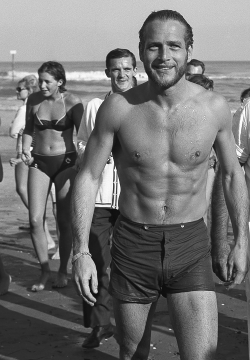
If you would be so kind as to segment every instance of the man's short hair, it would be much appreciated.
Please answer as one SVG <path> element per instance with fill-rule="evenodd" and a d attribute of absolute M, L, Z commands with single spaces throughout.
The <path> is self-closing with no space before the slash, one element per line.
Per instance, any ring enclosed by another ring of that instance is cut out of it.
<path fill-rule="evenodd" d="M 194 75 L 190 75 L 190 78 L 189 76 L 188 81 L 195 83 L 203 87 L 207 90 L 213 90 L 213 86 L 214 84 L 212 79 L 210 79 L 204 75 L 202 74 L 192 74 Z"/>
<path fill-rule="evenodd" d="M 205 71 L 205 64 L 203 62 L 196 59 L 191 59 L 190 62 L 187 63 L 187 66 L 191 65 L 192 66 L 198 67 L 199 65 L 202 69 L 202 75 Z"/>
<path fill-rule="evenodd" d="M 185 44 L 187 49 L 189 48 L 188 47 L 193 45 L 193 33 L 192 28 L 180 13 L 176 11 L 170 10 L 161 10 L 159 11 L 155 11 L 150 14 L 144 22 L 139 32 L 140 45 L 143 49 L 144 48 L 145 40 L 145 29 L 148 23 L 149 23 L 155 20 L 167 21 L 168 20 L 173 20 L 177 21 L 185 26 L 186 30 L 185 37 Z"/>
<path fill-rule="evenodd" d="M 133 68 L 136 68 L 136 60 L 135 56 L 132 52 L 127 49 L 116 48 L 108 53 L 106 57 L 106 68 L 108 69 L 110 65 L 110 60 L 112 59 L 116 59 L 124 57 L 130 57 L 132 60 L 132 64 Z"/>
<path fill-rule="evenodd" d="M 250 96 L 250 88 L 248 88 L 244 90 L 241 94 L 240 99 L 242 103 L 245 98 L 249 98 Z"/>

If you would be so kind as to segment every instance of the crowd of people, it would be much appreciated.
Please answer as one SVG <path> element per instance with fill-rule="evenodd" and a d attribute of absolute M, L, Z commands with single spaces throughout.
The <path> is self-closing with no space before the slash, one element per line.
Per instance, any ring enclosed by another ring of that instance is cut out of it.
<path fill-rule="evenodd" d="M 139 55 L 148 76 L 148 82 L 136 85 L 136 58 L 130 50 L 118 48 L 111 51 L 106 56 L 106 75 L 111 81 L 111 89 L 103 99 L 94 98 L 84 108 L 80 99 L 66 90 L 66 79 L 64 67 L 59 62 L 47 61 L 38 70 L 38 87 L 36 77 L 29 76 L 18 82 L 17 97 L 24 102 L 11 125 L 10 135 L 17 139 L 17 157 L 9 161 L 15 168 L 16 189 L 29 212 L 30 234 L 41 268 L 41 276 L 32 287 L 32 291 L 43 291 L 50 276 L 48 248 L 55 245 L 46 223 L 46 204 L 53 184 L 55 189 L 56 217 L 59 240 L 60 265 L 54 287 L 67 287 L 67 267 L 73 243 L 72 276 L 78 294 L 83 300 L 83 325 L 93 329 L 83 343 L 83 348 L 94 348 L 99 346 L 102 339 L 117 335 L 122 360 L 148 358 L 152 320 L 159 296 L 167 297 L 170 317 L 179 348 L 181 359 L 215 359 L 218 330 L 218 317 L 213 272 L 230 288 L 243 282 L 247 272 L 249 191 L 250 183 L 250 148 L 249 144 L 250 92 L 247 88 L 241 95 L 241 107 L 234 116 L 232 132 L 231 113 L 224 97 L 213 91 L 213 81 L 206 76 L 204 62 L 192 58 L 193 40 L 192 28 L 180 13 L 170 10 L 163 10 L 150 13 L 139 32 Z M 233 227 L 236 244 L 230 248 L 227 243 L 227 225 L 229 214 Z M 1 280 L 5 279 L 4 293 L 8 290 L 11 279 L 4 269 L 0 260 L 0 295 L 3 294 Z M 211 241 L 206 227 L 213 187 Z M 112 301 L 115 317 L 116 327 L 110 322 Z M 77 133 L 77 145 L 73 141 L 74 128 Z M 245 178 L 239 163 L 245 168 Z"/>

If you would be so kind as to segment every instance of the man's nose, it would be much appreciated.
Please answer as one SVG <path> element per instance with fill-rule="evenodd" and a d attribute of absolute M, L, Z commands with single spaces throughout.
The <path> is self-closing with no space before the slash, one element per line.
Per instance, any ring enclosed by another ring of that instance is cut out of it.
<path fill-rule="evenodd" d="M 163 60 L 166 61 L 171 59 L 171 54 L 170 50 L 168 46 L 163 46 L 160 51 L 159 53 L 159 57 Z"/>
<path fill-rule="evenodd" d="M 125 75 L 125 70 L 123 69 L 122 68 L 119 72 L 119 77 L 123 78 Z"/>

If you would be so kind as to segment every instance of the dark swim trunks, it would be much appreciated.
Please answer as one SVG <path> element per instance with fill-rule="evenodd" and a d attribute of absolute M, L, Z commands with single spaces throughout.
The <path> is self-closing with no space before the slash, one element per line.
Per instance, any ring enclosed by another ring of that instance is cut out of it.
<path fill-rule="evenodd" d="M 33 168 L 38 169 L 43 172 L 54 181 L 56 176 L 61 172 L 68 168 L 73 167 L 75 163 L 77 157 L 77 153 L 75 152 L 70 152 L 65 154 L 50 156 L 42 155 L 34 153 L 32 153 L 32 158 L 33 156 L 34 160 L 30 166 L 30 168 Z"/>
<path fill-rule="evenodd" d="M 111 251 L 112 257 L 110 286 L 109 288 L 110 294 L 116 298 L 124 301 L 142 303 L 150 303 L 155 301 L 159 298 L 160 294 L 167 298 L 167 294 L 195 291 L 215 291 L 211 262 L 210 251 L 210 246 L 206 226 L 203 219 L 187 223 L 161 226 L 155 225 L 136 223 L 131 221 L 120 215 L 115 225 L 113 242 Z"/>

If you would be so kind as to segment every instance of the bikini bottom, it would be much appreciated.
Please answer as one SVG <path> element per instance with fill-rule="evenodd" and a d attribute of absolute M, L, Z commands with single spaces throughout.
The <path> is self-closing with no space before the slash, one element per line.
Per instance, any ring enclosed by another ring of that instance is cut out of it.
<path fill-rule="evenodd" d="M 77 158 L 77 154 L 74 150 L 74 152 L 71 152 L 63 154 L 50 156 L 37 154 L 36 153 L 32 153 L 32 158 L 33 156 L 34 160 L 30 166 L 30 168 L 33 168 L 38 169 L 43 172 L 54 182 L 55 179 L 57 175 L 66 169 L 67 169 L 74 166 Z"/>

